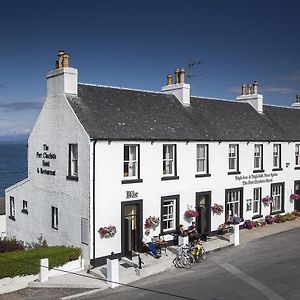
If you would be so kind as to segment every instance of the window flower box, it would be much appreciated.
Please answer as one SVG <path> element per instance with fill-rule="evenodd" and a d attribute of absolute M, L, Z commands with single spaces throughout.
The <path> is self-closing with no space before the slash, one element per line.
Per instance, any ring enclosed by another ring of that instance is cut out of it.
<path fill-rule="evenodd" d="M 211 209 L 214 214 L 221 215 L 219 214 L 223 213 L 224 209 L 224 207 L 225 206 L 221 205 L 214 203 L 214 204 L 211 208 Z"/>
<path fill-rule="evenodd" d="M 149 216 L 145 221 L 144 226 L 145 229 L 151 229 L 149 228 L 155 229 L 160 223 L 160 219 L 157 217 L 153 216 Z"/>
<path fill-rule="evenodd" d="M 100 233 L 101 238 L 110 238 L 115 236 L 113 235 L 115 235 L 117 231 L 116 232 L 116 227 L 112 225 L 107 226 L 109 227 L 100 227 L 98 231 L 99 235 Z"/>

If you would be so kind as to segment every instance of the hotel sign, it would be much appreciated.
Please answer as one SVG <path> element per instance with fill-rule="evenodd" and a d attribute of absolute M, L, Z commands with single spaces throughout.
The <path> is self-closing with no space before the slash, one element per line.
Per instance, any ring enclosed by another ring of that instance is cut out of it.
<path fill-rule="evenodd" d="M 45 144 L 43 144 L 43 151 L 41 152 L 36 152 L 36 158 L 41 160 L 41 164 L 42 166 L 37 168 L 37 173 L 40 174 L 50 175 L 55 176 L 56 174 L 56 172 L 57 171 L 48 169 L 49 168 L 51 167 L 51 161 L 56 159 L 56 154 L 49 152 L 49 146 Z"/>
<path fill-rule="evenodd" d="M 239 181 L 243 184 L 241 185 L 249 185 L 256 184 L 269 183 L 273 182 L 273 178 L 279 175 L 276 173 L 272 172 L 274 173 L 262 173 L 258 174 L 242 175 L 235 176 L 235 180 L 238 181 Z"/>

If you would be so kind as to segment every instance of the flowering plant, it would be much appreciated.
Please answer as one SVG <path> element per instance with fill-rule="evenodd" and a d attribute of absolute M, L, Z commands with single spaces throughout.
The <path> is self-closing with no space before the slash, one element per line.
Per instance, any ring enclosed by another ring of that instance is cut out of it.
<path fill-rule="evenodd" d="M 218 233 L 222 235 L 229 232 L 231 228 L 229 224 L 225 223 L 221 224 L 218 226 Z"/>
<path fill-rule="evenodd" d="M 233 217 L 227 221 L 228 224 L 237 225 L 243 221 L 243 219 L 237 216 L 235 216 Z"/>
<path fill-rule="evenodd" d="M 117 230 L 116 232 L 116 227 L 112 225 L 107 226 L 109 227 L 100 227 L 98 231 L 99 235 L 100 233 L 101 238 L 108 238 L 112 237 L 116 234 Z"/>
<path fill-rule="evenodd" d="M 298 194 L 291 194 L 290 197 L 290 199 L 295 200 L 299 200 L 300 199 L 300 195 Z"/>
<path fill-rule="evenodd" d="M 261 227 L 267 224 L 265 219 L 259 219 L 261 220 L 257 220 L 256 223 L 256 227 Z"/>
<path fill-rule="evenodd" d="M 144 226 L 144 228 L 155 228 L 159 225 L 160 221 L 161 220 L 157 217 L 153 216 L 148 216 L 150 217 L 146 218 Z"/>
<path fill-rule="evenodd" d="M 221 205 L 214 203 L 215 204 L 211 207 L 211 211 L 212 210 L 214 214 L 216 214 L 221 215 L 219 214 L 223 213 L 224 209 L 224 207 L 225 206 Z"/>
<path fill-rule="evenodd" d="M 271 215 L 267 215 L 265 218 L 266 223 L 269 224 L 273 224 L 274 223 L 274 219 Z"/>
<path fill-rule="evenodd" d="M 191 209 L 189 209 L 185 211 L 184 216 L 187 218 L 198 217 L 199 215 L 198 211 Z"/>
<path fill-rule="evenodd" d="M 257 223 L 255 221 L 249 220 L 245 220 L 244 223 L 244 227 L 248 229 L 252 229 L 252 228 L 257 226 Z"/>
<path fill-rule="evenodd" d="M 273 198 L 269 196 L 265 196 L 267 197 L 262 198 L 262 203 L 263 201 L 264 205 L 268 206 L 273 200 Z"/>

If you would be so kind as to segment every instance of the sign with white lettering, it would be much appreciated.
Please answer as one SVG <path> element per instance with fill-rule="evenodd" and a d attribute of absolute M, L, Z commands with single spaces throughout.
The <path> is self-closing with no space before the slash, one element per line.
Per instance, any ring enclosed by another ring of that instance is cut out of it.
<path fill-rule="evenodd" d="M 43 144 L 43 151 L 41 152 L 36 152 L 36 158 L 41 160 L 41 163 L 42 167 L 38 167 L 37 169 L 37 173 L 39 174 L 43 174 L 55 176 L 56 171 L 47 169 L 45 168 L 50 168 L 50 161 L 56 159 L 56 154 L 52 153 L 49 152 L 49 146 L 45 144 Z"/>
<path fill-rule="evenodd" d="M 235 180 L 243 182 L 242 183 L 242 185 L 248 185 L 265 183 L 269 183 L 273 182 L 273 178 L 279 175 L 277 174 L 279 173 L 261 173 L 259 174 L 241 175 L 235 176 Z"/>

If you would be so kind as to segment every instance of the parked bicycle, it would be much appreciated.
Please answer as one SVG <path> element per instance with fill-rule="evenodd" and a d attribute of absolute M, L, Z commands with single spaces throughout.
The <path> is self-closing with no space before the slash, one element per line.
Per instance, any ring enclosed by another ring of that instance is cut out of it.
<path fill-rule="evenodd" d="M 194 258 L 195 258 L 195 262 L 203 262 L 206 258 L 206 252 L 203 246 L 203 244 L 201 240 L 199 239 L 191 243 L 191 252 Z"/>
<path fill-rule="evenodd" d="M 178 247 L 178 252 L 176 257 L 174 258 L 173 263 L 176 268 L 191 268 L 193 265 L 195 261 L 195 259 L 193 255 L 192 255 L 190 251 L 191 249 L 189 245 L 182 245 Z"/>

